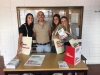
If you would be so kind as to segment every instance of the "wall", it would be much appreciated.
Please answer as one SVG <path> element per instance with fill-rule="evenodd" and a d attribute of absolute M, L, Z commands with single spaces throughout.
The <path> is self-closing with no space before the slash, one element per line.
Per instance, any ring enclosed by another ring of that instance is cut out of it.
<path fill-rule="evenodd" d="M 1 50 L 2 48 L 1 52 L 5 59 L 5 63 L 6 63 L 15 56 L 17 48 L 18 31 L 17 15 L 16 11 L 16 7 L 19 6 L 33 6 L 31 7 L 38 6 L 84 6 L 83 24 L 82 37 L 82 39 L 78 40 L 82 42 L 82 53 L 87 59 L 87 64 L 99 64 L 100 62 L 100 34 L 99 36 L 100 32 L 100 11 L 99 13 L 97 12 L 93 12 L 96 11 L 100 10 L 100 0 L 74 0 L 76 1 L 70 0 L 41 0 L 43 1 L 39 0 L 0 0 L 0 33 L 1 31 L 0 37 L 1 35 L 0 41 L 1 45 L 0 43 Z"/>

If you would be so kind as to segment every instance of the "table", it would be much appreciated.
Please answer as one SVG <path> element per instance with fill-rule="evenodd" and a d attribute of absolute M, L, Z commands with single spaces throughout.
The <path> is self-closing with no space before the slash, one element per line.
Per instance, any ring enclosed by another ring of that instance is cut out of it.
<path fill-rule="evenodd" d="M 85 63 L 84 64 L 82 60 L 79 64 L 78 64 L 75 66 L 68 63 L 69 67 L 68 69 L 63 69 L 59 68 L 58 63 L 58 61 L 63 61 L 64 59 L 64 54 L 49 53 L 32 53 L 35 55 L 46 55 L 44 60 L 41 66 L 24 66 L 24 64 L 28 59 L 31 55 L 27 55 L 21 54 L 18 55 L 14 58 L 18 58 L 20 61 L 20 63 L 16 69 L 8 69 L 4 68 L 3 70 L 5 74 L 5 75 L 12 74 L 18 74 L 22 75 L 24 73 L 38 73 L 36 72 L 40 73 L 44 73 L 45 72 L 50 74 L 51 75 L 53 74 L 51 73 L 66 73 L 70 72 L 74 75 L 75 75 L 75 72 L 84 72 L 84 75 L 87 75 L 88 68 Z"/>

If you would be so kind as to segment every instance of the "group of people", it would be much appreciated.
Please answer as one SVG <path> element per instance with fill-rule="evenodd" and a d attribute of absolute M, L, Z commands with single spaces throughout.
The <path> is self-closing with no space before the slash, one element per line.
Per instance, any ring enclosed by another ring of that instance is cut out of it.
<path fill-rule="evenodd" d="M 61 39 L 59 36 L 58 32 L 57 31 L 61 29 L 62 27 L 68 36 L 62 40 L 64 40 L 64 45 L 67 46 L 65 45 L 70 45 L 69 40 L 73 38 L 76 39 L 77 39 L 76 31 L 76 27 L 73 25 L 69 25 L 68 18 L 66 16 L 62 16 L 61 19 L 59 14 L 55 14 L 53 17 L 52 24 L 52 28 L 51 25 L 49 23 L 44 20 L 45 16 L 43 12 L 41 11 L 40 10 L 37 14 L 37 16 L 38 22 L 34 24 L 34 18 L 32 14 L 30 13 L 27 14 L 26 17 L 25 23 L 20 26 L 19 29 L 19 33 L 18 44 L 18 48 L 17 52 L 18 54 L 21 50 L 22 39 L 23 37 L 28 35 L 29 37 L 33 37 L 33 35 L 36 39 L 37 44 L 36 51 L 37 52 L 51 52 L 56 53 L 56 49 L 54 44 L 54 40 L 53 39 L 57 38 L 60 39 Z M 50 41 L 52 40 L 52 46 L 51 45 Z M 28 75 L 30 74 L 25 74 Z"/>
<path fill-rule="evenodd" d="M 70 45 L 69 40 L 73 38 L 76 39 L 77 39 L 76 31 L 76 27 L 73 25 L 69 25 L 69 22 L 67 17 L 66 16 L 62 16 L 61 19 L 59 14 L 55 14 L 53 17 L 52 24 L 52 28 L 51 25 L 49 23 L 44 20 L 45 16 L 43 12 L 41 11 L 40 10 L 37 14 L 37 16 L 38 22 L 34 24 L 34 18 L 32 14 L 30 13 L 27 14 L 26 17 L 25 23 L 19 27 L 19 33 L 18 44 L 18 48 L 17 52 L 18 54 L 21 50 L 21 44 L 23 36 L 27 36 L 28 35 L 29 37 L 33 37 L 33 35 L 36 39 L 37 44 L 36 51 L 37 52 L 52 52 L 56 53 L 55 44 L 54 46 L 54 42 L 53 38 L 54 39 L 56 38 L 61 39 L 59 36 L 58 32 L 57 31 L 61 29 L 62 27 L 68 36 L 62 40 L 64 40 L 64 45 Z M 52 48 L 51 47 L 50 40 L 52 40 Z M 26 29 L 27 27 L 27 31 Z"/>

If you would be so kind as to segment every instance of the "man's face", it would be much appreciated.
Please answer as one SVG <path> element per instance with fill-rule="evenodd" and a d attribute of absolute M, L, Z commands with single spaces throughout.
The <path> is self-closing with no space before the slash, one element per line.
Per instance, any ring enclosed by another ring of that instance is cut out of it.
<path fill-rule="evenodd" d="M 44 17 L 45 17 L 43 12 L 41 10 L 39 13 L 38 11 L 37 17 L 39 21 L 44 21 Z"/>

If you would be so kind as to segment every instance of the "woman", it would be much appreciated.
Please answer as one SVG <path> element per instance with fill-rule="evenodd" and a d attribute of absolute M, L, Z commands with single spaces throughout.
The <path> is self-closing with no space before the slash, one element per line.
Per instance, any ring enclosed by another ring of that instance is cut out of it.
<path fill-rule="evenodd" d="M 32 31 L 33 27 L 33 19 L 34 21 L 33 16 L 31 13 L 29 13 L 26 15 L 26 19 L 24 24 L 22 24 L 19 28 L 19 33 L 18 44 L 18 48 L 17 52 L 18 54 L 21 50 L 22 37 L 25 36 L 27 36 L 27 32 L 28 32 L 28 36 L 31 37 L 32 37 L 33 33 L 33 29 Z"/>
<path fill-rule="evenodd" d="M 54 39 L 55 38 L 59 38 L 58 32 L 57 31 L 63 27 L 60 23 L 61 23 L 60 20 L 60 15 L 59 14 L 55 14 L 53 17 L 52 26 L 52 47 L 51 51 L 55 53 L 56 51 L 54 44 L 53 38 Z"/>
<path fill-rule="evenodd" d="M 69 40 L 73 38 L 73 39 L 77 39 L 76 28 L 74 25 L 69 25 L 68 22 L 69 24 L 68 19 L 66 16 L 62 16 L 64 17 L 61 17 L 61 22 L 62 26 L 66 28 L 66 32 L 68 36 L 64 39 L 65 41 L 64 45 L 66 46 L 67 45 L 71 46 L 70 45 Z"/>

